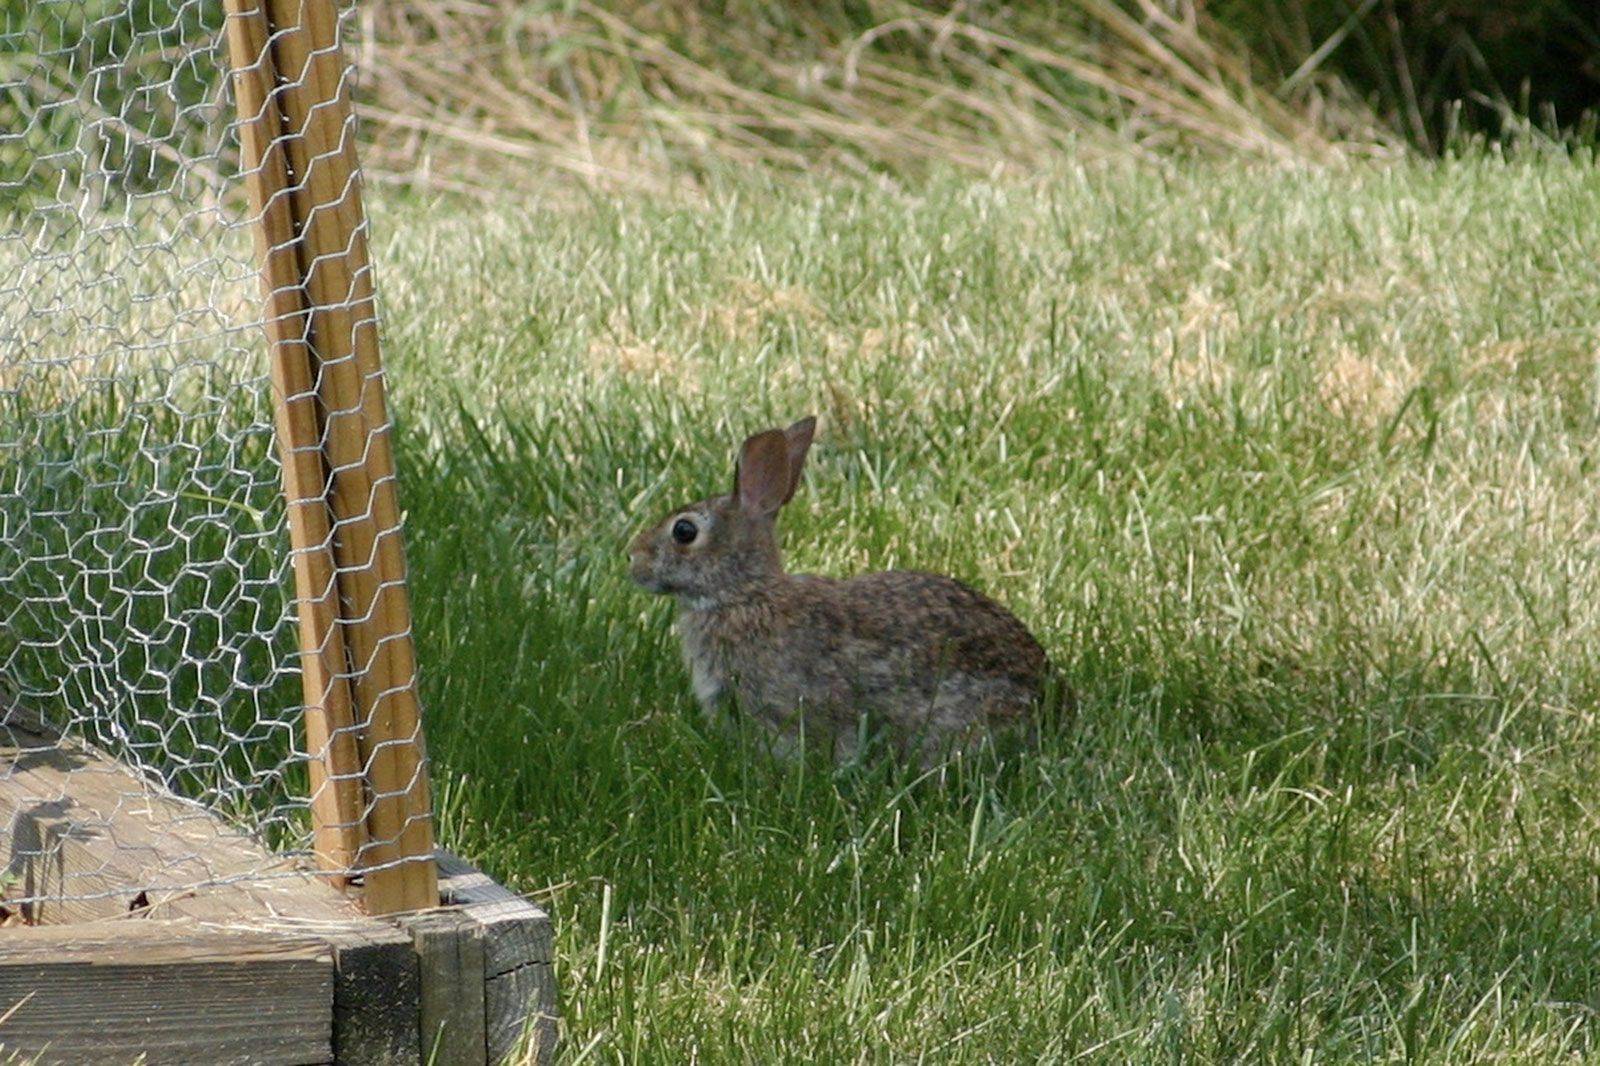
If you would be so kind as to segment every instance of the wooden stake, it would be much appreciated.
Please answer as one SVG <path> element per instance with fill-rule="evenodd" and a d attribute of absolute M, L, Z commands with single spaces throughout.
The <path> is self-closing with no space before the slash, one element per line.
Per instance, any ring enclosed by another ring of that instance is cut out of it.
<path fill-rule="evenodd" d="M 240 125 L 241 163 L 255 219 L 254 238 L 262 275 L 279 448 L 298 602 L 305 735 L 317 862 L 341 884 L 358 859 L 364 839 L 361 767 L 343 637 L 338 624 L 338 599 L 319 422 L 298 259 L 295 251 L 296 229 L 287 192 L 290 184 L 281 138 L 282 124 L 273 95 L 275 76 L 268 44 L 270 29 L 257 0 L 226 0 L 227 32 Z"/>
<path fill-rule="evenodd" d="M 307 318 L 312 385 L 321 417 L 318 458 L 323 470 L 323 496 L 331 513 L 332 553 L 339 600 L 341 634 L 352 683 L 357 743 L 366 784 L 365 836 L 356 865 L 364 870 L 364 903 L 371 913 L 386 913 L 438 905 L 430 799 L 415 678 L 410 609 L 363 212 L 352 135 L 349 71 L 339 46 L 333 0 L 229 0 L 230 4 L 260 3 L 270 38 L 283 159 L 296 180 L 281 191 L 298 238 L 290 243 Z"/>

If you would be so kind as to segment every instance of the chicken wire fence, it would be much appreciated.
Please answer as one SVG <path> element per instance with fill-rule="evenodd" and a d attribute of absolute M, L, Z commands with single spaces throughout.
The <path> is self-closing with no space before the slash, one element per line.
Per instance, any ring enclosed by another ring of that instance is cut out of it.
<path fill-rule="evenodd" d="M 399 839 L 427 816 L 419 736 L 395 703 L 415 693 L 403 581 L 379 566 L 377 546 L 398 542 L 398 518 L 383 526 L 393 467 L 372 469 L 372 456 L 388 454 L 379 375 L 354 355 L 351 335 L 375 329 L 353 152 L 350 70 L 342 60 L 351 2 L 292 0 L 0 0 L 0 701 L 0 843 L 7 860 L 0 898 L 8 906 L 110 895 L 122 889 L 94 866 L 66 868 L 55 853 L 67 838 L 39 827 L 66 818 L 70 836 L 116 848 L 124 812 L 166 810 L 204 821 L 222 815 L 278 852 L 269 869 L 213 871 L 199 850 L 144 891 L 192 891 L 224 879 L 297 871 L 313 861 L 336 876 L 387 869 L 408 858 Z M 108 806 L 85 803 L 76 787 L 86 750 L 125 766 Z M 357 374 L 354 400 L 338 401 L 323 388 L 342 366 Z M 313 246 L 313 232 L 332 218 L 344 244 Z M 300 384 L 273 360 L 298 358 L 308 373 Z M 309 142 L 311 129 L 333 124 L 332 147 Z M 378 617 L 389 627 L 375 637 L 354 633 Z M 410 765 L 388 757 L 409 742 L 417 755 Z M 182 802 L 154 808 L 149 797 L 171 793 Z M 396 798 L 404 816 L 375 817 Z M 342 459 L 327 447 L 339 435 L 347 439 Z M 286 260 L 298 268 L 290 277 L 269 268 Z M 369 737 L 376 715 L 392 733 Z M 387 786 L 372 771 L 389 759 Z M 32 872 L 55 865 L 55 881 Z"/>

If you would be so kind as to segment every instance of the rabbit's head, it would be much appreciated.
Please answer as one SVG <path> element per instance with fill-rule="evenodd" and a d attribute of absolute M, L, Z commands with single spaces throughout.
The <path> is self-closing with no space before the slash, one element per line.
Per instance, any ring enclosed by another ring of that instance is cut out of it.
<path fill-rule="evenodd" d="M 815 430 L 815 418 L 807 417 L 784 430 L 770 429 L 749 437 L 740 448 L 732 493 L 676 508 L 664 520 L 640 533 L 630 545 L 630 577 L 650 592 L 675 595 L 691 606 L 710 607 L 783 573 L 774 531 L 777 512 L 793 497 Z"/>

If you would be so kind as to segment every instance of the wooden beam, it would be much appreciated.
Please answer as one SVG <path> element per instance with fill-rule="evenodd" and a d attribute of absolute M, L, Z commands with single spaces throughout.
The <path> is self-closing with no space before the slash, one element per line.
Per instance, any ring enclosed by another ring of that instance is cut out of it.
<path fill-rule="evenodd" d="M 463 1066 L 483 1066 L 488 1061 L 485 1021 L 485 945 L 482 929 L 465 914 L 449 909 L 416 914 L 403 921 L 412 934 L 419 963 L 420 999 L 418 1019 L 420 1046 L 427 1061 Z"/>
<path fill-rule="evenodd" d="M 126 921 L 72 929 L 54 927 L 5 929 L 0 970 L 0 1048 L 26 1062 L 81 1064 L 172 1063 L 327 1063 L 332 1061 L 333 956 L 330 947 L 313 939 L 220 931 L 179 923 Z"/>
<path fill-rule="evenodd" d="M 21 708 L 0 706 L 0 839 L 9 855 L 6 907 L 33 922 L 68 923 L 0 927 L 0 1017 L 30 991 L 52 997 L 39 1014 L 31 1001 L 0 1026 L 0 1054 L 51 1047 L 43 1062 L 131 1061 L 130 1048 L 152 1051 L 150 1062 L 326 1062 L 319 1033 L 330 1016 L 332 1060 L 352 1066 L 416 1066 L 424 1061 L 549 1063 L 555 1050 L 557 1003 L 550 922 L 544 912 L 452 855 L 439 859 L 445 908 L 384 918 L 364 915 L 349 897 L 234 829 L 212 812 L 178 798 L 80 741 L 62 738 Z M 256 989 L 248 1004 L 239 989 Z"/>
<path fill-rule="evenodd" d="M 340 48 L 334 0 L 228 0 L 230 42 L 252 198 L 258 213 L 257 244 L 267 278 L 270 324 L 293 323 L 273 333 L 274 346 L 296 356 L 280 402 L 280 441 L 286 441 L 286 492 L 292 501 L 314 501 L 323 512 L 322 526 L 303 516 L 296 561 L 311 552 L 311 538 L 324 533 L 297 589 L 311 619 L 302 618 L 302 651 L 327 669 L 306 679 L 308 747 L 321 757 L 323 781 L 313 783 L 314 796 L 336 785 L 337 797 L 316 808 L 320 853 L 363 873 L 363 904 L 374 914 L 433 907 L 438 899 L 431 814 L 400 518 L 353 131 L 350 74 Z M 346 784 L 358 775 L 365 786 L 353 824 Z M 288 486 L 291 459 L 298 483 Z"/>
<path fill-rule="evenodd" d="M 333 1051 L 338 1066 L 421 1066 L 425 1062 L 447 1063 L 444 1059 L 428 1060 L 421 1049 L 418 1030 L 421 1005 L 420 966 L 411 935 L 385 919 L 370 918 L 361 923 L 332 929 L 325 933 L 334 950 Z"/>
<path fill-rule="evenodd" d="M 264 0 L 273 33 L 287 156 L 297 180 L 290 194 L 302 237 L 297 248 L 309 307 L 333 519 L 334 544 L 345 638 L 358 708 L 359 740 L 368 790 L 365 844 L 359 860 L 365 872 L 364 903 L 373 914 L 436 906 L 438 901 L 429 788 L 416 686 L 416 667 L 395 474 L 378 341 L 366 223 L 355 156 L 351 74 L 341 50 L 333 0 Z"/>
<path fill-rule="evenodd" d="M 322 453 L 323 428 L 319 414 L 300 264 L 296 250 L 299 234 L 293 214 L 282 121 L 275 93 L 277 77 L 270 41 L 271 29 L 260 0 L 225 0 L 227 34 L 240 127 L 241 163 L 255 222 L 252 228 L 261 269 L 278 443 L 295 575 L 306 746 L 316 855 L 320 864 L 340 885 L 357 863 L 365 838 L 360 756 L 344 638 L 340 626 L 332 518 L 326 501 L 328 476 Z"/>
<path fill-rule="evenodd" d="M 470 864 L 447 852 L 440 852 L 441 898 L 459 914 L 469 919 L 478 929 L 483 941 L 485 1034 L 487 1062 L 496 1063 L 513 1060 L 533 1064 L 550 1062 L 556 1049 L 559 1014 L 551 920 L 539 907 L 502 887 Z"/>
<path fill-rule="evenodd" d="M 16 906 L 24 920 L 36 924 L 64 924 L 134 916 L 141 920 L 182 918 L 233 924 L 273 921 L 280 914 L 294 914 L 299 921 L 344 924 L 362 916 L 340 891 L 296 868 L 293 860 L 276 855 L 206 810 L 157 787 L 90 746 L 11 724 L 0 725 L 0 839 L 7 840 L 7 896 L 27 901 Z"/>

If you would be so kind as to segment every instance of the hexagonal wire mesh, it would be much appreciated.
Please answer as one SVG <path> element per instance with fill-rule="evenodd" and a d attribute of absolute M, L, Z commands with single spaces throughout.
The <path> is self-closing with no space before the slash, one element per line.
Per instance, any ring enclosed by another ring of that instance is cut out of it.
<path fill-rule="evenodd" d="M 274 422 L 266 310 L 252 234 L 265 211 L 245 195 L 243 176 L 263 164 L 243 148 L 227 49 L 236 0 L 0 0 L 0 694 L 8 702 L 0 744 L 1 845 L 8 859 L 0 905 L 26 917 L 44 901 L 114 899 L 128 887 L 94 863 L 60 861 L 75 836 L 118 848 L 123 814 L 159 795 L 174 820 L 224 815 L 286 857 L 271 870 L 211 869 L 203 852 L 184 853 L 177 830 L 160 847 L 166 878 L 142 887 L 150 894 L 189 892 L 218 881 L 295 871 L 313 853 L 313 810 L 341 810 L 356 847 L 374 844 L 368 823 L 386 797 L 362 782 L 386 752 L 352 744 L 357 807 L 327 807 L 326 759 L 331 742 L 304 739 L 300 709 L 360 688 L 394 640 L 404 644 L 399 673 L 377 677 L 378 701 L 410 694 L 408 612 L 361 657 L 336 624 L 318 637 L 336 662 L 322 696 L 303 690 L 295 577 L 308 552 L 334 559 L 338 587 L 322 597 L 359 623 L 385 611 L 370 591 L 354 606 L 345 578 L 374 558 L 334 555 L 343 525 L 335 512 L 320 541 L 292 544 Z M 111 756 L 130 770 L 85 801 L 73 752 Z M 396 854 L 323 848 L 320 825 L 316 846 L 325 869 L 394 864 Z M 370 301 L 347 285 L 345 329 L 372 328 Z M 301 196 L 307 176 L 282 163 L 292 187 L 269 192 L 268 208 Z M 280 68 L 266 74 L 273 123 L 282 93 L 294 90 Z M 326 373 L 303 326 L 299 348 L 319 389 Z M 262 63 L 270 67 L 284 33 L 263 21 Z M 358 454 L 367 457 L 388 426 L 367 421 Z M 412 800 L 420 778 L 425 820 L 425 778 L 416 762 L 399 787 Z M 335 738 L 362 733 L 358 717 L 332 722 Z M 344 1 L 331 29 L 335 53 L 352 5 Z M 331 495 L 340 467 L 332 465 L 311 495 Z M 342 211 L 358 187 L 352 174 L 337 194 Z M 348 102 L 348 69 L 340 61 L 338 90 Z M 344 145 L 353 121 L 345 107 L 338 136 Z M 317 590 L 299 576 L 302 609 Z M 356 523 L 373 518 L 372 486 Z M 317 398 L 323 429 L 338 416 Z M 312 78 L 311 61 L 293 75 Z"/>

